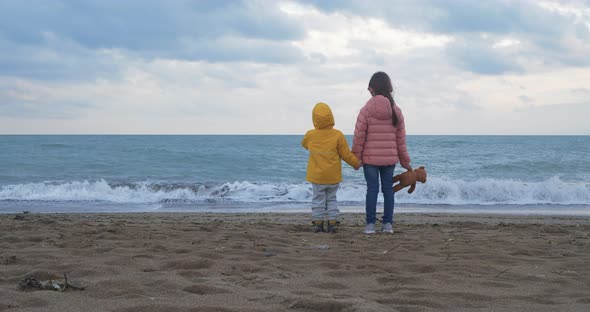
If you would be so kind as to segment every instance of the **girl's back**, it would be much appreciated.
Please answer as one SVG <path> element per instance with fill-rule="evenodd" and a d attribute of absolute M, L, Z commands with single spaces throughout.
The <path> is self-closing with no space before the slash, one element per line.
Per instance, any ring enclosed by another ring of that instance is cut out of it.
<path fill-rule="evenodd" d="M 405 143 L 405 128 L 403 115 L 401 110 L 398 105 L 394 106 L 398 122 L 396 127 L 392 122 L 392 107 L 388 98 L 381 95 L 376 95 L 371 98 L 360 111 L 357 121 L 352 152 L 363 161 L 363 163 L 380 166 L 395 165 L 398 161 L 408 159 Z"/>

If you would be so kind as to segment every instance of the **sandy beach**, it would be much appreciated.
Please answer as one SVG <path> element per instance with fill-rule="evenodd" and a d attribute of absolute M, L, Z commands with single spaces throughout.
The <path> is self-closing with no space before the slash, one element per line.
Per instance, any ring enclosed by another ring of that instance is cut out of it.
<path fill-rule="evenodd" d="M 0 311 L 111 311 L 115 312 L 180 311 L 465 311 L 590 311 L 590 218 L 577 217 L 492 216 L 470 215 L 396 215 L 395 233 L 368 236 L 361 233 L 364 214 L 344 214 L 339 233 L 310 233 L 308 214 L 137 214 L 0 214 Z M 21 290 L 18 285 L 27 279 L 64 281 L 64 273 L 70 284 L 85 290 Z"/>

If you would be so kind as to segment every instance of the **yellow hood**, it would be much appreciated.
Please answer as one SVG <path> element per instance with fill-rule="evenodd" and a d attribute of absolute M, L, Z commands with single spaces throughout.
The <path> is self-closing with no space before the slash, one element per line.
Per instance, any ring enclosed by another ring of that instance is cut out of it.
<path fill-rule="evenodd" d="M 321 102 L 316 104 L 312 112 L 312 116 L 313 122 L 315 129 L 331 129 L 335 125 L 334 118 L 332 112 L 330 108 L 327 104 Z"/>

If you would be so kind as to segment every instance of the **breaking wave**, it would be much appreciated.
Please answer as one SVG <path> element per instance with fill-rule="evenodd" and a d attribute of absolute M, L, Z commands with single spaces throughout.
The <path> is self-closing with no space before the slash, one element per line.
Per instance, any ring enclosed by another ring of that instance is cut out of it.
<path fill-rule="evenodd" d="M 281 202 L 297 203 L 311 201 L 311 185 L 307 183 L 267 183 L 242 181 L 213 184 L 159 183 L 144 182 L 134 183 L 110 183 L 104 180 L 92 181 L 50 182 L 6 185 L 0 187 L 0 200 L 5 201 L 103 201 L 117 203 L 157 203 L 179 201 L 195 201 L 216 202 L 222 200 L 248 203 Z M 590 205 L 590 184 L 586 182 L 565 182 L 555 177 L 541 182 L 526 182 L 515 180 L 480 179 L 475 181 L 449 180 L 435 178 L 429 179 L 426 184 L 419 184 L 414 194 L 408 194 L 405 189 L 396 194 L 396 203 L 419 204 L 471 205 L 524 205 L 535 204 Z M 363 204 L 365 199 L 365 184 L 359 183 L 343 182 L 338 193 L 338 200 L 343 204 Z"/>

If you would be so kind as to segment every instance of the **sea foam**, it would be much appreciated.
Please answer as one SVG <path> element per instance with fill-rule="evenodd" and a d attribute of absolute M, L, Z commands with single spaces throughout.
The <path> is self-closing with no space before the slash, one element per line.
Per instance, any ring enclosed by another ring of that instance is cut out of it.
<path fill-rule="evenodd" d="M 241 181 L 212 184 L 162 183 L 145 182 L 131 183 L 110 183 L 104 180 L 92 181 L 50 182 L 6 185 L 0 187 L 0 201 L 101 201 L 117 203 L 154 203 L 176 201 L 209 201 L 228 200 L 247 203 L 281 202 L 296 203 L 310 202 L 312 196 L 311 185 L 307 183 L 270 183 Z M 514 180 L 480 179 L 472 181 L 431 178 L 424 184 L 418 184 L 414 194 L 408 194 L 406 189 L 396 193 L 396 202 L 412 204 L 479 205 L 519 205 L 542 204 L 573 205 L 590 205 L 590 184 L 583 182 L 565 182 L 556 177 L 540 182 L 529 182 Z M 338 200 L 344 204 L 364 204 L 366 189 L 364 183 L 343 182 L 338 193 Z"/>

